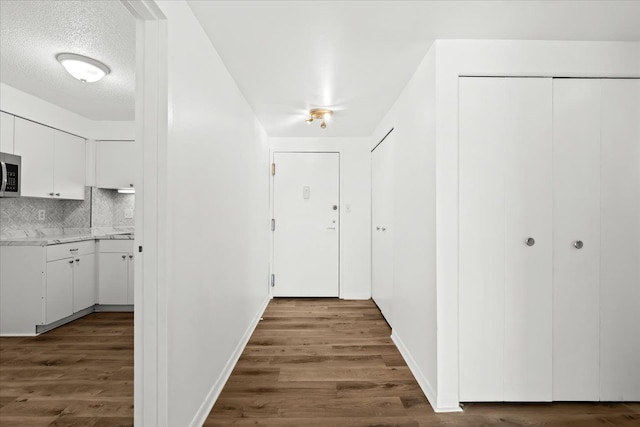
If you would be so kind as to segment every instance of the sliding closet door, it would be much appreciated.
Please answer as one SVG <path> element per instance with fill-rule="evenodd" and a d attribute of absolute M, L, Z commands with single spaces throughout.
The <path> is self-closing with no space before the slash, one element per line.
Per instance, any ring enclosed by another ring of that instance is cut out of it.
<path fill-rule="evenodd" d="M 601 170 L 602 190 L 602 214 L 601 286 L 600 299 L 601 303 L 600 368 L 601 372 L 600 387 L 600 399 L 604 401 L 640 401 L 640 80 L 602 79 L 602 166 Z"/>
<path fill-rule="evenodd" d="M 372 298 L 378 306 L 388 323 L 393 326 L 392 317 L 393 283 L 393 226 L 394 196 L 393 187 L 394 183 L 393 154 L 393 143 L 394 135 L 392 131 L 382 143 L 377 146 L 372 153 L 372 265 Z"/>
<path fill-rule="evenodd" d="M 553 79 L 553 108 L 554 130 L 553 150 L 554 208 L 553 339 L 553 399 L 564 401 L 591 401 L 599 399 L 599 345 L 600 277 L 600 149 L 601 79 Z"/>
<path fill-rule="evenodd" d="M 541 401 L 551 399 L 551 200 L 551 79 L 490 78 L 460 78 L 459 132 L 460 234 L 459 271 L 460 401 Z"/>

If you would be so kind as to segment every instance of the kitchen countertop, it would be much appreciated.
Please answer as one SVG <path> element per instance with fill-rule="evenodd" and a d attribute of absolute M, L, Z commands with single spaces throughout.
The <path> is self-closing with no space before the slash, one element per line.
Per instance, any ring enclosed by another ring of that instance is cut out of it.
<path fill-rule="evenodd" d="M 0 237 L 0 246 L 45 246 L 83 241 L 92 240 L 132 240 L 135 238 L 133 232 L 133 227 L 103 227 L 105 228 L 81 229 L 57 229 L 35 230 L 23 230 L 8 232 Z"/>

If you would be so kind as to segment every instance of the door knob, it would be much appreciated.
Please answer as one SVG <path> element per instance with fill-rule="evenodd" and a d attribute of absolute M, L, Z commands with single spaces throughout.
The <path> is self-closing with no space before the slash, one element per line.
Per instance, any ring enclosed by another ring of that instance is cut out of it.
<path fill-rule="evenodd" d="M 576 249 L 581 249 L 584 245 L 582 241 L 578 240 L 579 241 L 575 241 L 573 245 Z"/>
<path fill-rule="evenodd" d="M 527 238 L 525 242 L 527 246 L 531 246 L 535 245 L 535 239 L 531 237 Z"/>
<path fill-rule="evenodd" d="M 383 232 L 387 230 L 385 229 L 387 228 L 383 227 L 381 229 Z"/>
<path fill-rule="evenodd" d="M 332 209 L 334 210 L 334 211 L 338 209 L 338 206 L 337 205 L 333 205 Z"/>
<path fill-rule="evenodd" d="M 379 231 L 381 230 L 381 227 L 377 226 L 379 227 L 376 227 L 376 230 Z"/>

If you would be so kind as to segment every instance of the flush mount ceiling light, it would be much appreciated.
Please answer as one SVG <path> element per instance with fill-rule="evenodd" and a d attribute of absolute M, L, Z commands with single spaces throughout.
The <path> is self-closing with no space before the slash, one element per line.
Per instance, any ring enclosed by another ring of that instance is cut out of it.
<path fill-rule="evenodd" d="M 312 123 L 314 119 L 322 120 L 320 127 L 323 129 L 325 129 L 327 125 L 326 121 L 330 119 L 333 113 L 333 111 L 329 109 L 320 108 L 316 108 L 309 111 L 309 117 L 305 120 L 308 124 Z"/>
<path fill-rule="evenodd" d="M 56 56 L 56 58 L 70 75 L 82 82 L 88 82 L 90 83 L 97 82 L 110 73 L 110 69 L 104 64 L 94 59 L 80 55 L 71 53 L 61 53 Z"/>

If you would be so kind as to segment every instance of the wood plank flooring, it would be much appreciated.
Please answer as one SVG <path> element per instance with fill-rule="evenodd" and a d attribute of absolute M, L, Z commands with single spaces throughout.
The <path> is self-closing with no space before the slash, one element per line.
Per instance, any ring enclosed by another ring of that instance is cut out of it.
<path fill-rule="evenodd" d="M 94 313 L 37 337 L 17 338 L 0 338 L 0 426 L 133 426 L 133 313 Z"/>
<path fill-rule="evenodd" d="M 640 404 L 601 404 L 579 403 L 529 404 L 466 404 L 464 413 L 435 414 L 389 336 L 391 331 L 372 301 L 342 301 L 335 299 L 273 299 L 269 305 L 206 422 L 205 426 L 248 425 L 311 427 L 348 426 L 543 426 L 547 427 L 640 426 Z"/>
<path fill-rule="evenodd" d="M 551 427 L 640 426 L 640 404 L 467 404 L 463 414 L 435 414 L 389 337 L 390 330 L 372 301 L 342 301 L 334 299 L 275 299 L 270 304 L 205 424 L 209 426 L 252 425 L 304 427 L 353 426 L 540 426 Z M 0 338 L 0 426 L 131 426 L 133 422 L 133 315 L 129 313 L 96 313 L 35 338 Z"/>

